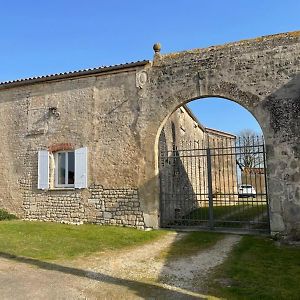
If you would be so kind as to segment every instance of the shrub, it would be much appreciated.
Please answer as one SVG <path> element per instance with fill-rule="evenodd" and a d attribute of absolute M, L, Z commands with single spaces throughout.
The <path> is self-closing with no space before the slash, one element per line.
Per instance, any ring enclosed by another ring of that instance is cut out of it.
<path fill-rule="evenodd" d="M 17 217 L 13 214 L 11 214 L 6 211 L 2 209 L 0 209 L 0 221 L 3 220 L 10 220 L 17 219 Z"/>

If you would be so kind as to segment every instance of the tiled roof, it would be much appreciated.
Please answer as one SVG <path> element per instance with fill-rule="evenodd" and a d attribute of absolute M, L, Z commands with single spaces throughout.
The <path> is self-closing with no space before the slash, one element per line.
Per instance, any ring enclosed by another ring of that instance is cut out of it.
<path fill-rule="evenodd" d="M 225 135 L 229 136 L 231 138 L 236 138 L 236 134 L 235 136 L 234 134 L 219 130 L 206 127 L 207 128 L 205 128 L 207 132 L 214 134 Z"/>
<path fill-rule="evenodd" d="M 139 61 L 115 65 L 96 67 L 98 68 L 93 68 L 81 70 L 67 72 L 48 75 L 33 77 L 22 79 L 15 80 L 11 81 L 0 82 L 0 88 L 4 88 L 9 87 L 22 85 L 54 80 L 65 79 L 83 76 L 96 74 L 106 72 L 118 70 L 146 65 L 151 62 L 148 60 Z"/>

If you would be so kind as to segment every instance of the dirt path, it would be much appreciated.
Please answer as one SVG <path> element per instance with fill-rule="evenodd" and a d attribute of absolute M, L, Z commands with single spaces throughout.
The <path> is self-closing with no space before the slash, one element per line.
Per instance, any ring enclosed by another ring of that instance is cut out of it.
<path fill-rule="evenodd" d="M 45 263 L 37 260 L 7 257 L 0 258 L 0 291 L 1 299 L 203 299 L 208 298 L 198 292 L 203 288 L 202 283 L 210 270 L 223 262 L 232 248 L 241 238 L 236 235 L 228 235 L 213 247 L 194 256 L 173 261 L 166 261 L 159 258 L 159 254 L 173 243 L 175 239 L 181 238 L 185 233 L 171 233 L 158 241 L 129 250 L 114 252 L 113 255 L 109 253 L 100 253 L 87 258 L 83 258 L 67 263 Z"/>

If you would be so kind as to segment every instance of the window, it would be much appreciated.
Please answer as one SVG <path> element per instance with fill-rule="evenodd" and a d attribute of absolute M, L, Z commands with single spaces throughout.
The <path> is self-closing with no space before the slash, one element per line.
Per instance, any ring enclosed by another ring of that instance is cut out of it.
<path fill-rule="evenodd" d="M 74 151 L 61 151 L 55 152 L 52 156 L 47 150 L 42 150 L 38 152 L 38 189 L 49 189 L 49 185 L 52 188 L 87 188 L 87 147 L 83 148 L 79 148 Z M 52 161 L 52 165 L 54 165 L 54 168 L 50 168 L 50 161 Z"/>
<path fill-rule="evenodd" d="M 75 177 L 75 158 L 74 151 L 64 151 L 62 152 L 56 152 L 54 157 L 55 161 L 55 187 L 74 187 Z"/>

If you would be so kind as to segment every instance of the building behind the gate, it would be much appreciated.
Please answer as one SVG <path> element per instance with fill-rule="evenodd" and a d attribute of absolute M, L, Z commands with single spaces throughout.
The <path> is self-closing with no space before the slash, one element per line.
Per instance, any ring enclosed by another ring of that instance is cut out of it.
<path fill-rule="evenodd" d="M 212 190 L 215 206 L 227 205 L 234 204 L 237 199 L 237 177 L 235 155 L 234 151 L 235 141 L 235 136 L 231 134 L 221 131 L 204 127 L 198 120 L 186 105 L 184 105 L 176 110 L 168 119 L 161 132 L 159 141 L 160 167 L 161 219 L 171 222 L 175 219 L 186 218 L 195 210 L 200 207 L 208 207 L 208 178 L 207 155 L 207 148 L 211 148 L 211 164 Z M 230 151 L 232 153 L 224 153 Z"/>
<path fill-rule="evenodd" d="M 251 168 L 247 167 L 249 168 L 244 168 L 241 173 L 241 178 L 242 184 L 251 184 L 255 189 L 256 193 L 261 194 L 259 193 L 264 193 L 265 189 L 266 191 L 265 178 L 265 169 L 262 167 L 257 167 Z"/>

